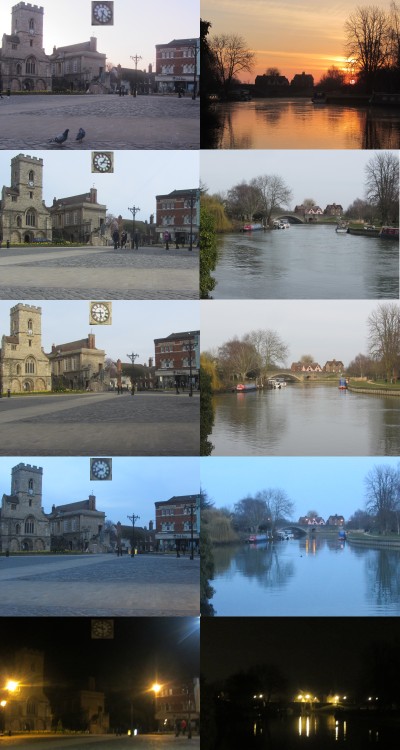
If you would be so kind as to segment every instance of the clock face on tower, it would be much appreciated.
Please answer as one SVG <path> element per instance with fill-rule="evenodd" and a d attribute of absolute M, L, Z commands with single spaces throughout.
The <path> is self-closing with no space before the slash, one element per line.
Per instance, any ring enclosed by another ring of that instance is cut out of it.
<path fill-rule="evenodd" d="M 91 635 L 92 639 L 113 639 L 114 635 L 114 621 L 111 619 L 97 619 L 91 619 Z"/>
<path fill-rule="evenodd" d="M 89 325 L 111 325 L 111 302 L 94 302 L 90 302 L 90 306 Z"/>
<path fill-rule="evenodd" d="M 112 458 L 90 458 L 90 480 L 98 480 L 102 481 L 107 480 L 111 480 L 112 476 Z"/>
<path fill-rule="evenodd" d="M 92 3 L 92 25 L 113 25 L 114 11 L 113 6 L 115 4 L 111 1 L 103 1 L 94 0 Z"/>
<path fill-rule="evenodd" d="M 113 173 L 113 152 L 92 152 L 92 173 Z"/>

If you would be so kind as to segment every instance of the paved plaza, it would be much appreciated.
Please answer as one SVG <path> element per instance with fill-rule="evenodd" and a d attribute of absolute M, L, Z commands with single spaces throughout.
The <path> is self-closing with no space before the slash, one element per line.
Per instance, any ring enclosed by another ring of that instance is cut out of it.
<path fill-rule="evenodd" d="M 118 737 L 111 735 L 102 735 L 98 736 L 88 735 L 63 736 L 57 735 L 36 735 L 26 734 L 21 736 L 10 737 L 4 736 L 0 738 L 1 747 L 8 748 L 21 748 L 32 747 L 36 750 L 77 750 L 88 747 L 92 750 L 118 750 L 118 748 L 136 748 L 140 750 L 179 750 L 198 749 L 200 745 L 200 740 L 198 736 L 193 736 L 190 740 L 185 736 L 176 737 L 171 735 L 157 734 Z"/>
<path fill-rule="evenodd" d="M 4 97 L 0 102 L 0 116 L 1 120 L 0 149 L 94 149 L 151 149 L 155 150 L 172 149 L 200 149 L 200 101 L 185 97 L 152 95 L 135 97 L 131 96 L 97 95 L 31 95 Z M 70 129 L 69 139 L 61 146 L 47 141 L 66 129 Z M 81 126 L 86 132 L 86 137 L 82 143 L 76 142 L 75 137 Z"/>
<path fill-rule="evenodd" d="M 119 396 L 114 392 L 77 394 L 58 394 L 3 397 L 0 401 L 0 454 L 16 456 L 36 455 L 63 456 L 79 455 L 142 456 L 199 456 L 199 395 L 196 391 L 191 398 L 187 392 L 137 392 L 133 397 L 129 392 Z"/>
<path fill-rule="evenodd" d="M 8 617 L 63 616 L 105 616 L 109 617 L 154 616 L 182 616 L 195 617 L 199 615 L 199 558 L 190 559 L 190 555 L 153 555 L 149 554 L 119 557 L 111 554 L 86 554 L 70 556 L 61 555 L 0 557 L 1 614 Z"/>
<path fill-rule="evenodd" d="M 199 299 L 199 251 L 195 247 L 191 252 L 187 247 L 178 249 L 171 247 L 168 251 L 163 247 L 142 247 L 137 250 L 86 246 L 75 248 L 57 247 L 1 248 L 0 253 L 0 299 L 88 299 L 92 298 L 145 300 L 150 299 Z"/>

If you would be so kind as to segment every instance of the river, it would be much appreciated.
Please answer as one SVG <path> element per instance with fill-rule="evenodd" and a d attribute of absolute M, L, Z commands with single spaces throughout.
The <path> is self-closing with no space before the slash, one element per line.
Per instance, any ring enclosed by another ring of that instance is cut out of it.
<path fill-rule="evenodd" d="M 399 298 L 399 241 L 335 233 L 335 226 L 291 224 L 290 230 L 284 230 L 223 235 L 219 241 L 217 265 L 212 275 L 218 282 L 211 295 L 216 299 L 379 299 Z"/>
<path fill-rule="evenodd" d="M 213 551 L 215 568 L 215 574 L 211 584 L 215 591 L 211 602 L 217 616 L 298 616 L 302 617 L 355 616 L 400 616 L 400 549 L 375 549 L 353 545 L 348 542 L 340 542 L 336 535 L 327 538 L 317 534 L 281 542 L 250 545 L 215 547 Z"/>
<path fill-rule="evenodd" d="M 387 109 L 380 107 L 356 107 L 337 105 L 315 106 L 310 99 L 269 99 L 255 99 L 249 102 L 234 102 L 215 105 L 214 110 L 220 125 L 207 142 L 207 138 L 202 138 L 202 146 L 206 148 L 240 149 L 400 149 L 400 110 L 395 108 Z"/>
<path fill-rule="evenodd" d="M 336 386 L 319 384 L 296 384 L 280 389 L 257 391 L 242 394 L 232 393 L 215 396 L 213 400 L 215 408 L 215 423 L 209 439 L 214 447 L 212 456 L 386 456 L 400 455 L 400 397 L 388 397 L 358 394 L 339 390 Z"/>

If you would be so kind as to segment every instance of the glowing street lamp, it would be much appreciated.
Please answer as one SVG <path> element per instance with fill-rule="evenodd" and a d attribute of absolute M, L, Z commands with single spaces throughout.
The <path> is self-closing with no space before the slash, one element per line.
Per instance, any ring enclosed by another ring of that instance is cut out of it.
<path fill-rule="evenodd" d="M 10 692 L 14 692 L 18 689 L 19 683 L 18 681 L 13 680 L 9 679 L 11 680 L 8 680 L 5 686 L 5 689 Z"/>

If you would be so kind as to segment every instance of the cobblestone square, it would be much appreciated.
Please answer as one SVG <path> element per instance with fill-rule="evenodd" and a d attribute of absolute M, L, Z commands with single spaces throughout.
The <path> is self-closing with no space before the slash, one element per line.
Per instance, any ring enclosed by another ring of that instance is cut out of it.
<path fill-rule="evenodd" d="M 67 556 L 52 554 L 45 556 L 0 557 L 0 580 L 2 595 L 2 616 L 32 617 L 37 616 L 106 616 L 110 617 L 153 616 L 199 616 L 199 558 L 190 559 L 189 555 L 184 556 L 147 554 L 117 557 L 113 554 L 81 555 Z"/>
<path fill-rule="evenodd" d="M 189 97 L 165 96 L 156 95 L 119 97 L 114 95 L 47 95 L 7 96 L 0 100 L 0 114 L 1 120 L 0 149 L 79 149 L 118 149 L 187 150 L 200 148 L 200 102 Z M 56 143 L 49 143 L 50 139 L 69 128 L 71 137 L 61 146 Z M 81 126 L 87 132 L 83 143 L 75 142 L 75 136 Z"/>
<path fill-rule="evenodd" d="M 199 395 L 196 391 L 191 398 L 187 392 L 178 394 L 167 392 L 137 392 L 133 397 L 128 393 L 119 396 L 112 392 L 81 394 L 13 397 L 0 399 L 0 455 L 11 455 L 88 456 L 92 455 L 129 456 L 199 456 Z"/>
<path fill-rule="evenodd" d="M 187 247 L 176 249 L 171 247 L 168 251 L 163 247 L 141 247 L 137 250 L 87 246 L 70 248 L 60 247 L 1 248 L 0 253 L 0 299 L 88 299 L 92 298 L 141 300 L 160 299 L 199 299 L 199 251 L 195 247 L 191 252 Z"/>

